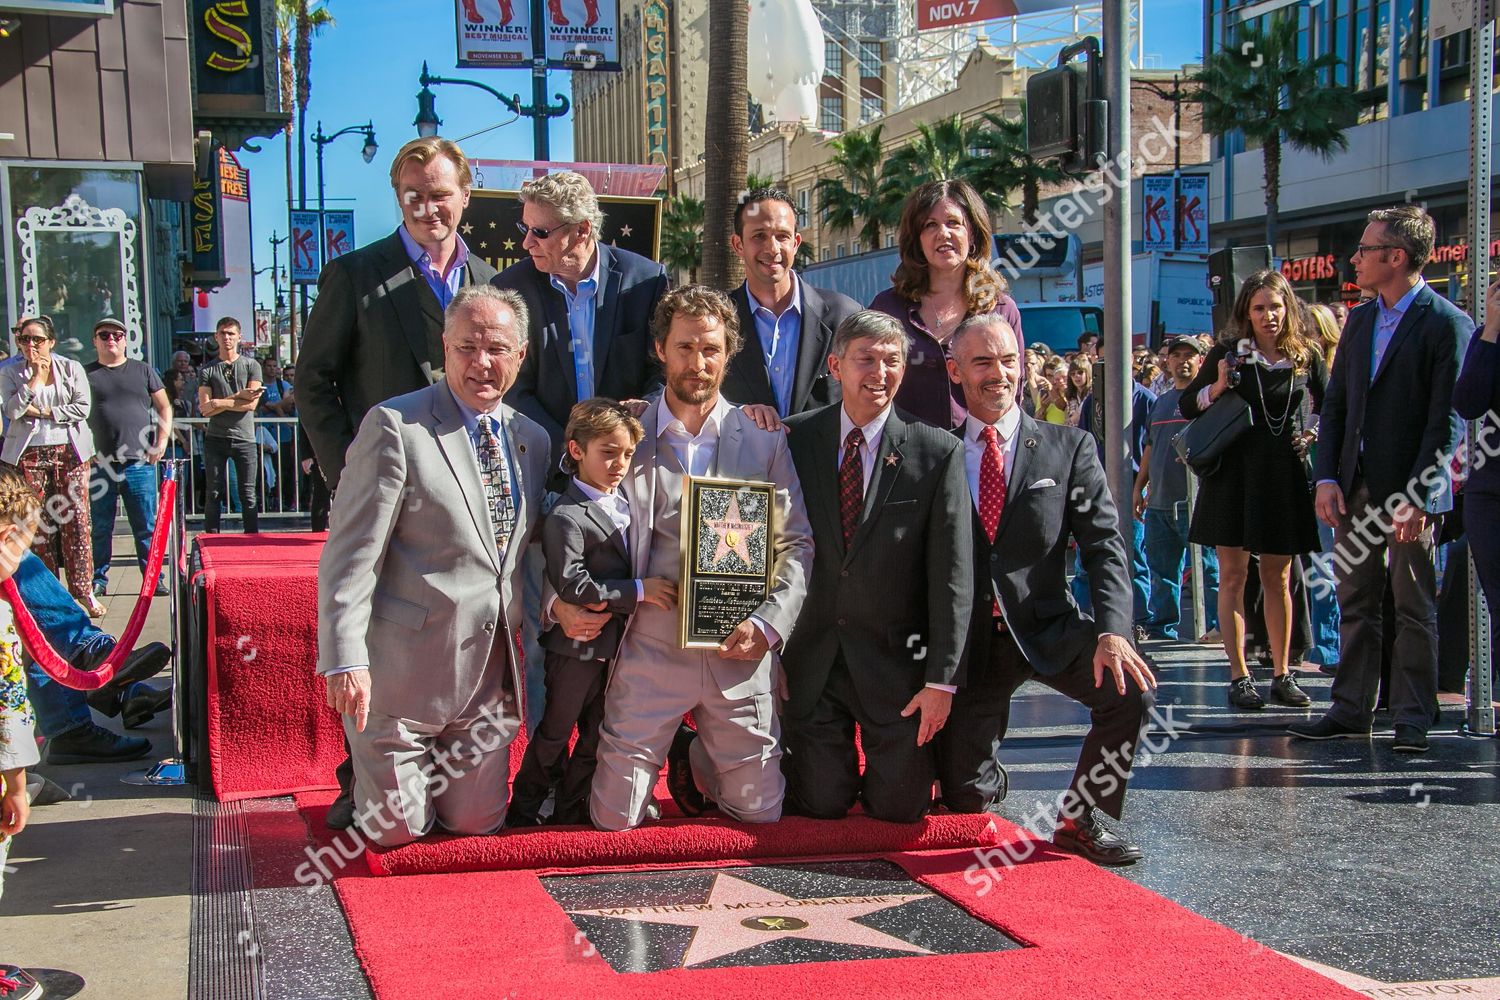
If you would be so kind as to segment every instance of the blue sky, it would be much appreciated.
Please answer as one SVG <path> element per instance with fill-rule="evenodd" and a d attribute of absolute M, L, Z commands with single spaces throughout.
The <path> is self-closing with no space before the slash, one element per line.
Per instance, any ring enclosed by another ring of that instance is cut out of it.
<path fill-rule="evenodd" d="M 394 230 L 399 214 L 387 179 L 390 157 L 415 134 L 417 80 L 425 58 L 434 74 L 479 80 L 504 93 L 518 93 L 529 104 L 530 78 L 527 71 L 456 69 L 455 6 L 446 0 L 333 0 L 328 6 L 337 23 L 314 40 L 311 100 L 308 111 L 308 136 L 321 119 L 326 134 L 371 120 L 380 149 L 372 164 L 362 162 L 360 135 L 346 135 L 325 147 L 326 206 L 355 209 L 357 241 L 362 244 Z M 271 264 L 271 234 L 287 235 L 283 138 L 262 141 L 260 153 L 240 152 L 240 162 L 251 170 L 254 255 L 257 269 Z M 1167 69 L 1200 59 L 1202 31 L 1202 0 L 1144 0 L 1146 65 Z M 455 139 L 511 119 L 511 115 L 494 97 L 473 88 L 447 85 L 434 87 L 443 135 Z M 532 122 L 522 119 L 462 142 L 466 154 L 482 159 L 531 159 Z M 552 159 L 570 160 L 573 152 L 571 117 L 551 121 Z M 308 207 L 316 207 L 316 146 L 307 142 Z M 270 272 L 258 278 L 257 303 L 269 307 L 273 297 Z M 570 94 L 568 73 L 549 74 L 550 92 Z"/>

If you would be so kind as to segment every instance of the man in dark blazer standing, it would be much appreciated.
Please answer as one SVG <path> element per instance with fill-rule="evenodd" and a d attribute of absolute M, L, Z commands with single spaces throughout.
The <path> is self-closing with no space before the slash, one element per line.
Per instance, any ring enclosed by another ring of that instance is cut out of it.
<path fill-rule="evenodd" d="M 813 533 L 816 554 L 806 600 L 782 657 L 790 696 L 784 713 L 789 811 L 820 818 L 841 818 L 859 800 L 867 814 L 893 822 L 915 822 L 931 808 L 935 763 L 932 742 L 947 718 L 956 686 L 962 682 L 962 654 L 972 600 L 971 523 L 961 444 L 950 434 L 902 415 L 892 405 L 906 365 L 907 341 L 902 324 L 882 313 L 862 310 L 844 321 L 834 335 L 827 366 L 842 389 L 842 402 L 789 419 L 789 440 Z M 854 737 L 858 723 L 866 767 L 861 777 Z"/>
<path fill-rule="evenodd" d="M 471 255 L 458 232 L 473 180 L 467 159 L 455 144 L 436 137 L 414 140 L 401 148 L 391 166 L 391 180 L 404 220 L 393 234 L 328 262 L 319 276 L 319 294 L 306 325 L 300 351 L 297 396 L 300 421 L 310 440 L 317 463 L 331 491 L 337 488 L 346 452 L 366 412 L 376 404 L 443 380 L 443 312 L 460 287 L 488 282 L 497 272 L 482 259 Z"/>
<path fill-rule="evenodd" d="M 649 327 L 650 319 L 668 284 L 665 270 L 659 263 L 602 242 L 604 216 L 592 187 L 582 175 L 564 170 L 524 183 L 521 188 L 523 248 L 530 256 L 503 270 L 493 283 L 520 293 L 531 311 L 530 350 L 507 402 L 545 427 L 552 439 L 554 463 L 564 452 L 562 434 L 574 403 L 597 395 L 618 401 L 640 399 L 660 384 Z M 568 479 L 558 471 L 553 489 L 562 490 Z"/>
<path fill-rule="evenodd" d="M 1102 865 L 1128 865 L 1142 858 L 1140 849 L 1104 826 L 1099 811 L 1119 819 L 1136 747 L 1153 700 L 1154 676 L 1129 641 L 1132 616 L 1131 587 L 1119 522 L 1092 437 L 1077 429 L 1034 421 L 1016 403 L 1023 370 L 1017 336 L 1003 318 L 987 314 L 966 319 L 950 341 L 949 377 L 963 388 L 968 418 L 955 432 L 961 439 L 973 521 L 975 583 L 966 678 L 937 747 L 943 805 L 957 812 L 982 812 L 1005 794 L 1005 776 L 996 755 L 1007 728 L 1010 698 L 1025 681 L 1033 678 L 1089 708 L 1091 721 L 1069 789 L 1061 798 L 1053 845 Z M 1071 596 L 1067 580 L 1069 535 L 1076 539 L 1089 582 L 1094 617 L 1084 616 Z"/>
<path fill-rule="evenodd" d="M 319 276 L 319 295 L 306 324 L 300 352 L 297 391 L 299 423 L 310 441 L 317 466 L 331 492 L 337 489 L 349 447 L 368 410 L 386 401 L 442 381 L 444 312 L 460 287 L 486 283 L 497 274 L 483 259 L 471 256 L 458 232 L 473 180 L 467 159 L 457 145 L 436 137 L 413 140 L 401 148 L 391 166 L 391 180 L 404 220 L 393 234 L 328 262 Z M 352 764 L 347 758 L 336 769 L 341 792 L 326 814 L 329 826 L 341 830 L 353 823 Z"/>
<path fill-rule="evenodd" d="M 729 295 L 736 306 L 746 345 L 730 363 L 723 389 L 724 397 L 737 404 L 764 404 L 774 407 L 782 418 L 838 402 L 841 386 L 829 373 L 828 358 L 832 337 L 842 321 L 863 308 L 848 296 L 806 284 L 793 269 L 801 242 L 795 205 L 785 192 L 772 187 L 750 191 L 736 208 L 731 247 L 744 263 L 746 281 Z"/>
<path fill-rule="evenodd" d="M 1319 518 L 1334 529 L 1341 626 L 1341 659 L 1332 689 L 1332 706 L 1320 721 L 1288 727 L 1294 735 L 1310 739 L 1370 736 L 1380 682 L 1383 628 L 1395 628 L 1390 701 L 1394 725 L 1393 751 L 1415 753 L 1427 750 L 1427 733 L 1437 711 L 1438 655 L 1434 547 L 1440 514 L 1453 509 L 1449 466 L 1462 426 L 1452 407 L 1455 381 L 1474 324 L 1469 317 L 1426 285 L 1420 274 L 1433 249 L 1436 229 L 1429 215 L 1415 205 L 1373 211 L 1352 259 L 1358 284 L 1376 296 L 1350 312 L 1319 418 L 1315 505 Z M 1388 579 L 1394 596 L 1396 622 L 1383 622 L 1383 597 Z"/>

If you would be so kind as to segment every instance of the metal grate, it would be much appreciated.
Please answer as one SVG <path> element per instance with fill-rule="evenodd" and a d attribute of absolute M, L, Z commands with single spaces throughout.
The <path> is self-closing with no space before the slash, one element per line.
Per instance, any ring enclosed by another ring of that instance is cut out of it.
<path fill-rule="evenodd" d="M 264 1000 L 266 993 L 261 951 L 256 938 L 248 833 L 243 811 L 239 805 L 200 798 L 194 801 L 192 898 L 190 915 L 188 1000 Z"/>

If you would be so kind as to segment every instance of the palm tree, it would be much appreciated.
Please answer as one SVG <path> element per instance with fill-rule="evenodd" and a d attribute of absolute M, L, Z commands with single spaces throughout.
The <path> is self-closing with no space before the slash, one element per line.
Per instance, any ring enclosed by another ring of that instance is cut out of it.
<path fill-rule="evenodd" d="M 890 177 L 903 177 L 903 183 L 911 187 L 937 180 L 963 180 L 973 185 L 992 209 L 1006 208 L 1005 190 L 992 190 L 988 184 L 987 159 L 976 152 L 979 147 L 983 130 L 977 123 L 965 123 L 959 114 L 930 124 L 918 123 L 916 136 L 890 156 L 885 170 Z"/>
<path fill-rule="evenodd" d="M 709 22 L 708 81 L 705 120 L 705 202 L 703 236 L 703 282 L 709 286 L 727 290 L 742 281 L 741 261 L 730 250 L 729 239 L 733 231 L 733 214 L 746 177 L 748 146 L 747 53 L 748 5 L 741 0 L 708 0 Z"/>
<path fill-rule="evenodd" d="M 1331 84 L 1333 70 L 1341 60 L 1331 52 L 1308 60 L 1298 53 L 1296 17 L 1273 15 L 1268 29 L 1241 24 L 1231 45 L 1207 57 L 1201 70 L 1189 79 L 1196 86 L 1185 98 L 1201 103 L 1203 130 L 1220 138 L 1240 130 L 1248 141 L 1262 144 L 1266 203 L 1265 239 L 1274 248 L 1279 214 L 1279 186 L 1283 142 L 1299 150 L 1314 152 L 1325 160 L 1348 148 L 1343 128 L 1354 121 L 1359 101 L 1351 88 Z"/>
<path fill-rule="evenodd" d="M 815 187 L 819 208 L 827 225 L 835 229 L 857 229 L 861 244 L 871 249 L 878 248 L 883 229 L 898 224 L 906 179 L 899 184 L 885 167 L 885 157 L 881 143 L 882 125 L 878 125 L 866 132 L 848 130 L 828 142 L 833 154 L 826 161 L 837 172 L 836 176 L 819 178 Z"/>
<path fill-rule="evenodd" d="M 697 283 L 698 272 L 702 265 L 703 249 L 704 201 L 681 194 L 667 203 L 663 211 L 660 250 L 660 261 L 675 272 L 687 272 L 689 283 Z"/>
<path fill-rule="evenodd" d="M 979 131 L 976 146 L 985 153 L 986 162 L 981 174 L 984 186 L 979 190 L 998 192 L 1002 204 L 1008 201 L 1008 193 L 1019 187 L 1022 193 L 1022 219 L 1027 226 L 1035 226 L 1038 218 L 1040 185 L 1059 183 L 1066 179 L 1066 173 L 1052 160 L 1036 160 L 1028 152 L 1025 104 L 1021 104 L 1017 118 L 1008 119 L 993 113 L 983 114 L 984 125 Z"/>
<path fill-rule="evenodd" d="M 297 108 L 301 204 L 305 204 L 305 128 L 301 127 L 310 95 L 311 37 L 334 24 L 334 19 L 326 9 L 326 0 L 312 0 L 316 6 L 309 5 L 309 0 L 276 0 L 276 15 L 278 34 L 278 64 L 283 107 L 294 101 Z M 290 119 L 285 128 L 285 162 L 288 206 L 293 205 L 293 179 L 291 142 L 294 124 Z M 299 350 L 298 309 L 294 306 L 298 288 L 294 284 L 290 294 L 289 321 L 292 357 L 295 362 Z M 303 286 L 302 295 L 305 309 L 307 288 Z"/>

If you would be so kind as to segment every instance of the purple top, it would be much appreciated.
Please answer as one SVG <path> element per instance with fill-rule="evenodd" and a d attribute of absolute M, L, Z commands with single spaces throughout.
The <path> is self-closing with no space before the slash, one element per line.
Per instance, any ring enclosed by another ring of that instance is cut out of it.
<path fill-rule="evenodd" d="M 961 387 L 949 379 L 946 365 L 947 357 L 946 349 L 925 326 L 919 315 L 920 304 L 904 298 L 892 288 L 879 292 L 868 308 L 888 314 L 901 321 L 907 333 L 909 346 L 907 369 L 894 403 L 907 413 L 923 421 L 945 429 L 953 429 L 962 424 L 967 416 Z M 1019 311 L 1013 299 L 1002 292 L 992 311 L 1006 321 L 1016 333 L 1019 343 L 1024 347 L 1024 339 Z"/>

